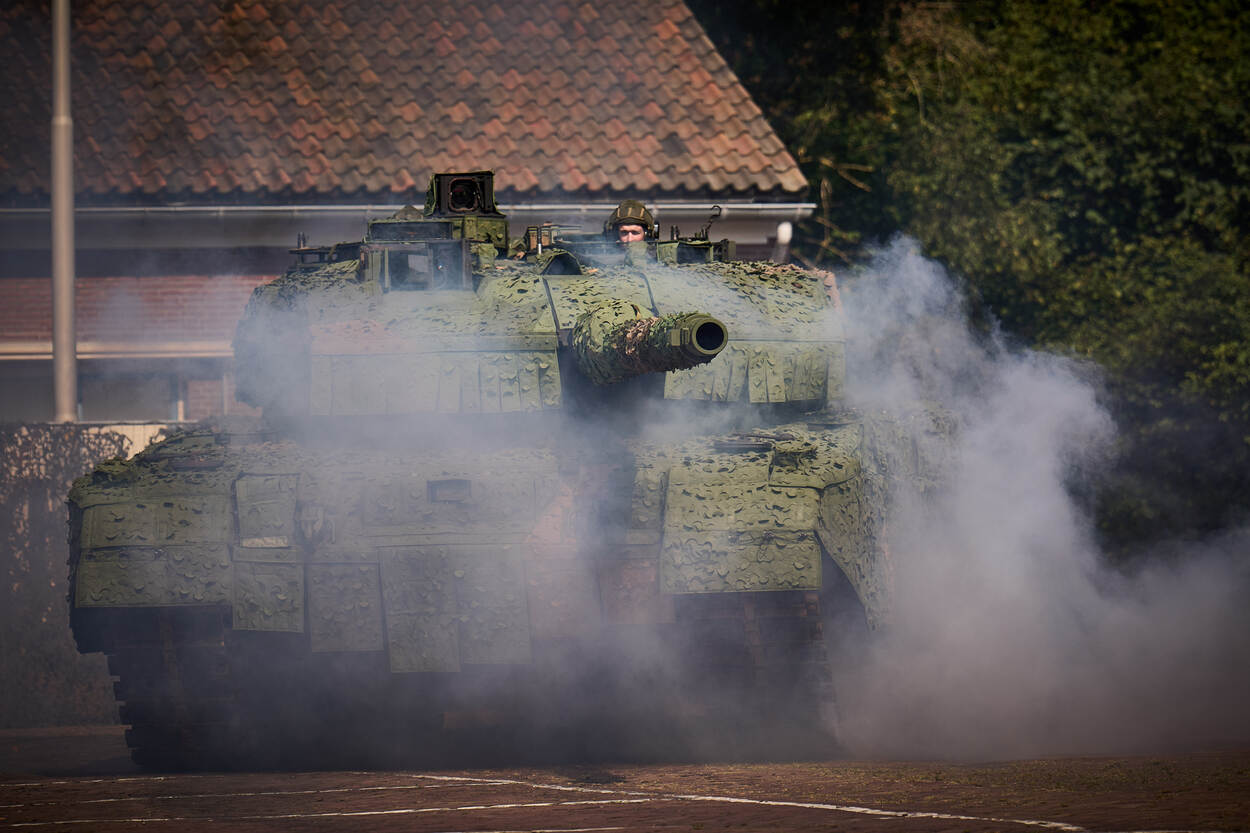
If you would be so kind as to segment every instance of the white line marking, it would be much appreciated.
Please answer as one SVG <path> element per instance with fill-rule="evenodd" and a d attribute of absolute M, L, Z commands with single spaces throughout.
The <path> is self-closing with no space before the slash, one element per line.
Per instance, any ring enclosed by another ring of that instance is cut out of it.
<path fill-rule="evenodd" d="M 918 812 L 887 810 L 849 805 L 752 799 L 727 796 L 661 793 L 646 793 L 633 791 L 516 781 L 515 784 L 541 789 L 604 794 L 643 795 L 687 801 L 700 801 L 814 809 L 893 818 L 918 818 L 961 821 L 980 821 L 1000 824 L 1009 823 L 1059 830 L 1068 833 L 1086 833 L 1085 828 L 1067 823 L 1024 819 L 1013 819 L 930 812 Z M 460 776 L 417 775 L 413 777 L 443 780 L 475 780 Z"/>
<path fill-rule="evenodd" d="M 143 823 L 188 821 L 192 820 L 174 817 L 151 817 L 149 818 L 134 818 L 79 820 L 64 820 L 58 821 L 13 823 L 7 826 L 15 828 L 22 827 L 87 824 L 116 823 Z"/>
<path fill-rule="evenodd" d="M 1068 833 L 1089 833 L 1088 829 L 1069 823 L 1031 819 L 1017 819 L 935 812 L 889 810 L 852 805 L 755 799 L 713 795 L 662 793 L 533 782 L 514 779 L 412 774 L 407 777 L 441 782 L 434 785 L 396 785 L 386 786 L 264 791 L 237 793 L 176 794 L 152 796 L 134 796 L 67 802 L 39 802 L 28 804 L 0 805 L 4 809 L 75 803 L 94 804 L 136 800 L 166 800 L 294 795 L 423 789 L 460 784 L 487 786 L 521 786 L 533 789 L 624 796 L 629 799 L 527 803 L 428 808 L 404 808 L 395 810 L 240 816 L 218 819 L 210 817 L 134 818 L 130 819 L 83 819 L 37 822 L 9 823 L 9 827 L 110 823 L 138 823 L 172 821 L 254 821 L 330 817 L 345 817 L 522 808 L 609 804 L 649 803 L 656 801 L 690 801 L 813 809 L 889 818 L 970 821 L 1038 827 Z M 0 784 L 0 787 L 25 787 L 174 780 L 177 776 L 137 776 L 127 777 Z M 1121 833 L 1218 833 L 1222 831 L 1152 830 L 1148 831 L 1125 831 Z M 231 777 L 227 775 L 191 775 L 182 778 L 196 780 Z M 566 833 L 581 831 L 614 830 L 623 828 L 560 829 Z M 376 775 L 362 772 L 348 775 Z"/>
<path fill-rule="evenodd" d="M 845 805 L 766 800 L 725 796 L 642 792 L 638 791 L 553 784 L 504 779 L 481 779 L 482 783 L 496 784 L 507 783 L 541 789 L 602 794 L 614 794 L 634 796 L 651 796 L 657 799 L 734 803 L 812 809 L 903 819 L 930 819 L 960 821 L 975 821 L 996 824 L 1011 824 L 1038 827 L 1070 833 L 1090 833 L 1086 828 L 1069 823 L 1028 819 L 1016 819 L 918 811 L 901 811 Z M 410 777 L 450 781 L 464 781 L 473 782 L 479 780 L 470 777 L 414 774 Z M 1219 831 L 1124 831 L 1121 833 L 1222 833 Z"/>
<path fill-rule="evenodd" d="M 167 776 L 163 775 L 47 780 L 32 782 L 0 782 L 0 789 L 74 785 L 109 784 L 120 784 L 137 782 L 192 781 L 203 781 L 229 779 L 236 779 L 241 775 L 299 776 L 313 774 L 305 772 L 275 773 L 201 773 Z M 376 771 L 342 771 L 318 773 L 319 775 L 338 776 L 377 777 L 383 774 Z M 504 780 L 483 778 L 473 782 L 483 784 L 509 784 L 514 782 Z M 406 773 L 395 773 L 401 777 Z"/>
<path fill-rule="evenodd" d="M 448 784 L 414 784 L 410 785 L 392 785 L 294 790 L 285 790 L 215 793 L 192 793 L 153 795 L 137 795 L 70 801 L 42 801 L 19 804 L 0 805 L 0 809 L 12 809 L 45 806 L 63 806 L 99 804 L 139 801 L 211 799 L 222 798 L 285 796 L 343 793 L 422 790 L 451 788 L 460 785 Z"/>
<path fill-rule="evenodd" d="M 61 826 L 65 825 L 164 822 L 218 822 L 230 824 L 247 821 L 285 820 L 342 817 L 362 817 L 408 815 L 435 813 L 554 807 L 563 807 L 620 804 L 651 803 L 655 798 L 640 799 L 612 799 L 515 803 L 491 805 L 470 805 L 453 807 L 405 808 L 386 810 L 251 815 L 231 816 L 219 818 L 206 816 L 196 817 L 127 818 L 111 819 L 77 819 L 10 823 L 8 827 Z"/>
<path fill-rule="evenodd" d="M 554 828 L 533 828 L 502 830 L 445 831 L 437 831 L 434 833 L 597 833 L 601 831 L 612 831 L 626 829 L 618 826 L 611 827 Z"/>
<path fill-rule="evenodd" d="M 144 781 L 160 781 L 171 780 L 166 776 L 136 776 L 134 777 L 123 777 L 65 780 L 50 780 L 35 782 L 0 783 L 0 788 L 27 787 L 33 787 L 108 783 L 122 783 Z M 193 778 L 204 776 L 188 776 Z"/>
<path fill-rule="evenodd" d="M 611 827 L 556 828 L 528 828 L 516 830 L 498 830 L 450 831 L 440 831 L 436 833 L 596 833 L 603 831 L 623 830 L 623 827 L 615 826 Z"/>
<path fill-rule="evenodd" d="M 673 796 L 682 800 L 749 804 L 756 805 L 828 810 L 875 816 L 911 819 L 929 819 L 967 821 L 979 821 L 1000 824 L 1006 823 L 1039 827 L 1063 831 L 1067 833 L 1085 833 L 1085 828 L 1067 823 L 1025 819 L 1016 819 L 921 811 L 906 811 L 888 810 L 848 805 L 752 799 L 722 796 L 680 795 Z"/>

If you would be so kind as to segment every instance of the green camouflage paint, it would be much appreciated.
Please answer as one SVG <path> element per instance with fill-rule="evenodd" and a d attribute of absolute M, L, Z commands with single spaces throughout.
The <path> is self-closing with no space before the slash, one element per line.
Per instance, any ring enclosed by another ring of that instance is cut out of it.
<path fill-rule="evenodd" d="M 239 396 L 264 410 L 265 421 L 206 424 L 185 430 L 125 461 L 110 460 L 76 483 L 70 494 L 72 621 L 84 650 L 124 644 L 132 611 L 220 608 L 233 631 L 302 634 L 312 654 L 381 654 L 395 674 L 451 673 L 470 667 L 529 664 L 540 647 L 604 632 L 621 622 L 675 628 L 674 599 L 784 591 L 823 592 L 835 572 L 846 578 L 873 624 L 889 611 L 890 566 L 880 541 L 893 481 L 937 482 L 943 463 L 917 459 L 910 437 L 917 431 L 944 430 L 927 419 L 862 418 L 841 409 L 845 351 L 840 320 L 820 275 L 787 265 L 717 261 L 729 248 L 698 243 L 633 244 L 626 253 L 596 237 L 567 235 L 541 253 L 511 244 L 489 194 L 479 216 L 450 217 L 440 200 L 478 172 L 438 181 L 427 206 L 372 225 L 364 243 L 296 250 L 302 262 L 254 293 L 234 338 Z M 660 442 L 598 415 L 638 408 L 642 399 L 657 417 L 688 424 L 682 438 Z M 732 414 L 735 427 L 699 432 L 699 420 L 719 424 Z"/>

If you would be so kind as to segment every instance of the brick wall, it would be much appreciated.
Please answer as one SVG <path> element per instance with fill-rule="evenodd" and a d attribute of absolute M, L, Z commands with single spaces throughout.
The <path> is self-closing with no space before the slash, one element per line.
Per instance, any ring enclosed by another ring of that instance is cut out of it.
<path fill-rule="evenodd" d="M 254 287 L 273 279 L 273 275 L 178 275 L 155 277 L 97 277 L 77 279 L 76 308 L 79 341 L 228 341 Z M 51 338 L 51 280 L 45 277 L 0 279 L 0 340 L 46 340 Z"/>
<path fill-rule="evenodd" d="M 185 419 L 194 421 L 223 412 L 224 403 L 223 389 L 224 384 L 222 379 L 190 379 L 186 381 L 185 396 Z"/>
<path fill-rule="evenodd" d="M 77 336 L 79 344 L 80 395 L 85 419 L 171 419 L 175 412 L 173 402 L 180 385 L 185 399 L 184 417 L 192 421 L 220 413 L 255 413 L 236 399 L 228 355 L 235 327 L 254 288 L 274 277 L 267 274 L 215 275 L 176 275 L 79 277 L 76 283 Z M 0 421 L 52 419 L 52 400 L 50 383 L 51 281 L 45 277 L 0 277 Z M 165 392 L 158 397 L 136 398 L 128 409 L 109 405 L 103 387 L 109 388 L 116 401 L 119 384 Z M 120 354 L 137 358 L 159 356 L 139 363 L 114 357 Z M 17 352 L 4 362 L 6 343 Z M 190 356 L 212 357 L 197 361 L 179 362 Z M 29 361 L 31 353 L 44 356 L 42 361 Z"/>
<path fill-rule="evenodd" d="M 224 377 L 192 379 L 188 379 L 185 384 L 184 416 L 187 421 L 195 421 L 220 414 L 259 416 L 260 410 L 240 402 L 236 397 L 234 374 L 229 370 L 225 370 Z"/>

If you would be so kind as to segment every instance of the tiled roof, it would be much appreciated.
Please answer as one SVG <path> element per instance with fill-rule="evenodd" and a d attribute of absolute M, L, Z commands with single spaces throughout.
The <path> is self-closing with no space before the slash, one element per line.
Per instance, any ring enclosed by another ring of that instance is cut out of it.
<path fill-rule="evenodd" d="M 627 3 L 560 0 L 83 0 L 73 3 L 73 106 L 77 193 L 88 203 L 411 201 L 434 170 L 495 169 L 500 201 L 638 196 L 730 196 L 793 200 L 805 189 L 805 178 L 681 0 L 637 0 Z M 7 107 L 0 128 L 0 201 L 12 205 L 46 203 L 49 177 L 50 23 L 46 0 L 9 0 L 0 11 L 0 63 Z"/>

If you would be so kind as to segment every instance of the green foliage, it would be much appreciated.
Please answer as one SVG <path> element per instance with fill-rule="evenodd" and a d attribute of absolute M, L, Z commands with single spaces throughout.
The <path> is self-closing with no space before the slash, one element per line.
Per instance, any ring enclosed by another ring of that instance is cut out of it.
<path fill-rule="evenodd" d="M 898 226 L 888 203 L 878 198 L 885 187 L 882 164 L 895 138 L 883 100 L 887 55 L 902 5 L 896 0 L 870 0 L 852 4 L 802 0 L 689 0 L 688 4 L 804 170 L 821 205 L 816 217 L 798 228 L 795 251 L 803 261 L 847 260 L 864 237 L 885 236 Z"/>
<path fill-rule="evenodd" d="M 906 204 L 905 224 L 938 256 L 974 280 L 996 313 L 1010 326 L 1041 340 L 1063 339 L 1072 310 L 1047 315 L 1057 289 L 1098 258 L 1129 256 L 1141 238 L 1191 238 L 1208 249 L 1245 256 L 1250 203 L 1250 137 L 1245 134 L 1246 109 L 1241 96 L 1250 75 L 1239 56 L 1250 43 L 1237 36 L 1235 4 L 1201 11 L 1159 0 L 1107 4 L 1094 13 L 1068 0 L 1045 4 L 1007 3 L 974 6 L 961 28 L 924 7 L 910 11 L 892 61 L 892 98 L 900 111 L 901 153 L 891 161 L 889 182 Z"/>
<path fill-rule="evenodd" d="M 1250 228 L 1250 140 L 1244 91 L 1250 81 L 1250 42 L 1233 2 L 1193 6 L 1157 0 L 1122 0 L 1094 8 L 1065 0 L 1046 4 L 1011 2 L 907 9 L 891 56 L 888 96 L 897 112 L 898 156 L 890 160 L 888 182 L 906 228 L 921 240 L 926 250 L 964 276 L 988 309 L 1012 332 L 1032 343 L 1092 357 L 1110 369 L 1111 406 L 1127 431 L 1118 468 L 1099 497 L 1103 528 L 1116 542 L 1216 527 L 1250 505 L 1250 280 L 1247 241 Z"/>
<path fill-rule="evenodd" d="M 722 14 L 745 10 L 752 40 L 728 51 L 735 67 L 800 160 L 821 201 L 820 226 L 799 237 L 808 257 L 856 256 L 855 243 L 900 228 L 920 239 L 925 252 L 964 277 L 978 304 L 1023 342 L 1094 358 L 1108 368 L 1109 403 L 1124 429 L 1123 453 L 1097 498 L 1103 528 L 1114 543 L 1214 528 L 1250 511 L 1250 101 L 1250 30 L 1235 0 L 1180 4 L 1164 0 L 1113 0 L 1093 6 L 1073 0 L 1043 3 L 1003 0 L 964 3 L 837 4 L 836 8 L 739 0 Z"/>

